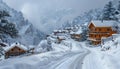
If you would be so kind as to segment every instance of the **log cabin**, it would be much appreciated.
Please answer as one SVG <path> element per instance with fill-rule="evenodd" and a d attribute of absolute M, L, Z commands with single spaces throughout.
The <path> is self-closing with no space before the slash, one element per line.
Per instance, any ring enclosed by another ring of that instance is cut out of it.
<path fill-rule="evenodd" d="M 62 43 L 60 42 L 66 39 L 66 37 L 64 36 L 57 36 L 57 39 L 58 43 Z"/>
<path fill-rule="evenodd" d="M 71 34 L 71 38 L 77 41 L 80 41 L 81 35 L 79 34 Z"/>
<path fill-rule="evenodd" d="M 72 31 L 70 34 L 72 39 L 77 40 L 75 41 L 80 41 L 82 32 L 82 28 L 81 27 L 75 32 Z"/>
<path fill-rule="evenodd" d="M 117 25 L 115 21 L 91 21 L 88 25 L 88 31 L 89 29 L 88 36 L 88 40 L 89 40 L 91 44 L 96 45 L 101 44 L 101 38 L 104 37 L 108 37 L 113 36 L 111 35 L 117 33 L 116 25 L 117 27 Z"/>
<path fill-rule="evenodd" d="M 12 56 L 17 56 L 23 54 L 25 54 L 27 51 L 27 47 L 24 46 L 19 44 L 20 43 L 15 43 L 10 46 L 3 48 L 5 52 L 4 54 L 6 59 Z"/>

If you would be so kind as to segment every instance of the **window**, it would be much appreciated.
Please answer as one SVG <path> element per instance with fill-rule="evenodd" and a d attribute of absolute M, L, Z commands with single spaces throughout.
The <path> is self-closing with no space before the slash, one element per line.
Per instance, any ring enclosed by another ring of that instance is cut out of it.
<path fill-rule="evenodd" d="M 101 29 L 98 30 L 101 31 Z"/>
<path fill-rule="evenodd" d="M 100 34 L 99 37 L 101 36 Z"/>
<path fill-rule="evenodd" d="M 106 36 L 107 37 L 108 37 L 107 33 Z"/>
<path fill-rule="evenodd" d="M 14 49 L 11 49 L 11 51 L 14 51 Z"/>
<path fill-rule="evenodd" d="M 96 38 L 96 35 L 95 36 Z"/>
<path fill-rule="evenodd" d="M 91 36 L 92 37 L 93 37 L 92 33 Z"/>
<path fill-rule="evenodd" d="M 21 50 L 20 48 L 19 51 Z"/>
<path fill-rule="evenodd" d="M 94 30 L 97 31 L 97 29 Z"/>
<path fill-rule="evenodd" d="M 110 31 L 109 27 L 107 30 L 108 31 Z"/>
<path fill-rule="evenodd" d="M 93 26 L 91 30 L 94 31 L 95 29 Z"/>

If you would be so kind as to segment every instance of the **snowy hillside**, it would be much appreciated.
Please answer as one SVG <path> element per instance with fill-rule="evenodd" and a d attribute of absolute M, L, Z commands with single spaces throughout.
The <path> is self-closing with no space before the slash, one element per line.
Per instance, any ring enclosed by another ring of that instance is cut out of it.
<path fill-rule="evenodd" d="M 77 42 L 72 40 L 66 40 L 66 42 L 70 42 L 72 44 L 71 48 L 70 46 L 67 46 L 63 44 L 52 44 L 53 48 L 53 51 L 48 52 L 35 55 L 23 57 L 21 59 L 20 57 L 7 59 L 8 60 L 4 60 L 0 62 L 0 69 L 8 68 L 11 69 L 16 69 L 16 67 L 19 69 L 19 68 L 26 69 L 56 69 L 57 67 L 59 68 L 57 69 L 61 69 L 58 67 L 60 63 L 61 64 L 65 62 L 64 61 L 68 59 L 68 61 L 67 61 L 66 61 L 66 65 L 67 65 L 68 62 L 70 63 L 68 65 L 72 63 L 73 62 L 70 62 L 71 60 L 76 61 L 77 61 L 77 60 L 75 59 L 79 57 L 82 58 L 79 56 L 86 55 L 87 53 L 87 51 L 80 45 L 81 44 Z M 79 62 L 80 61 L 82 61 L 82 59 L 78 59 Z M 60 68 L 62 69 L 65 67 L 68 67 L 66 66 L 64 66 L 63 67 L 63 68 Z M 69 69 L 70 68 L 66 68 L 64 69 Z M 72 69 L 74 68 L 73 66 Z M 77 56 L 74 56 L 75 55 Z M 12 62 L 14 63 L 11 63 Z"/>
<path fill-rule="evenodd" d="M 13 69 L 19 68 L 26 69 L 119 69 L 120 65 L 120 61 L 118 60 L 120 60 L 119 56 L 120 54 L 119 49 L 120 51 L 119 43 L 120 45 L 120 36 L 118 36 L 115 40 L 114 38 L 114 43 L 111 39 L 109 42 L 105 42 L 105 46 L 111 46 L 111 49 L 104 51 L 101 50 L 101 47 L 89 47 L 89 45 L 84 42 L 77 42 L 73 40 L 70 39 L 65 41 L 66 42 L 70 43 L 71 46 L 62 44 L 54 44 L 54 43 L 52 44 L 53 50 L 53 51 L 48 52 L 35 55 L 20 57 L 22 56 L 19 56 L 15 58 L 10 58 L 6 60 L 1 61 L 0 64 L 0 69 L 8 69 L 6 68 Z M 117 43 L 117 48 L 116 45 L 116 41 Z"/>
<path fill-rule="evenodd" d="M 44 37 L 42 32 L 41 32 L 35 28 L 33 26 L 29 21 L 24 18 L 22 13 L 15 10 L 6 5 L 2 0 L 0 0 L 0 11 L 4 11 L 2 10 L 9 11 L 7 12 L 11 15 L 10 16 L 9 18 L 5 18 L 10 22 L 11 22 L 15 24 L 17 29 L 19 33 L 18 32 L 19 36 L 15 39 L 11 38 L 6 39 L 9 40 L 6 42 L 11 43 L 15 41 L 21 42 L 23 44 L 30 45 L 34 45 L 38 44 L 43 37 Z"/>

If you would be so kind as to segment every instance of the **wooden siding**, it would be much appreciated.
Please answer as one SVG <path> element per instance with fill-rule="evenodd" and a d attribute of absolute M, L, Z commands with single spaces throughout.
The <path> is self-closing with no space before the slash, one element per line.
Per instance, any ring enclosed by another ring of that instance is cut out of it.
<path fill-rule="evenodd" d="M 75 41 L 79 41 L 81 37 L 81 35 L 79 34 L 71 34 L 71 38 L 77 40 Z"/>
<path fill-rule="evenodd" d="M 112 30 L 112 27 L 95 27 L 93 23 L 90 23 L 89 27 L 88 25 L 89 29 L 89 33 L 88 31 L 89 37 L 90 40 L 91 38 L 92 44 L 96 45 L 101 43 L 101 38 L 104 37 L 108 37 L 113 36 L 111 35 L 117 33 L 117 32 Z"/>
<path fill-rule="evenodd" d="M 17 56 L 25 53 L 28 52 L 16 46 L 14 47 L 5 53 L 5 58 L 9 58 L 11 56 Z"/>

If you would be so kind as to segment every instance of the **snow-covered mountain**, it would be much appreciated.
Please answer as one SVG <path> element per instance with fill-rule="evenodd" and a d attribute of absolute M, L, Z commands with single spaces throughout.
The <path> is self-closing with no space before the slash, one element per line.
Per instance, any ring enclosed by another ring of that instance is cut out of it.
<path fill-rule="evenodd" d="M 17 34 L 20 35 L 16 38 L 10 38 L 6 39 L 9 40 L 7 42 L 11 43 L 17 41 L 23 44 L 30 45 L 35 45 L 39 43 L 40 41 L 44 36 L 45 35 L 34 27 L 33 26 L 29 21 L 24 18 L 22 13 L 15 10 L 11 8 L 7 5 L 6 6 L 6 2 L 5 4 L 2 0 L 0 0 L 0 11 L 4 11 L 2 10 L 9 11 L 7 12 L 11 15 L 10 16 L 9 18 L 5 18 L 10 22 L 11 22 L 15 24 L 17 29 L 19 33 Z"/>
<path fill-rule="evenodd" d="M 53 30 L 57 29 L 62 28 L 62 25 L 65 24 L 65 21 L 73 19 L 71 18 L 73 17 L 69 14 L 72 14 L 73 10 L 71 9 L 58 9 L 55 11 L 51 11 L 51 10 L 45 13 L 45 14 L 49 14 L 50 15 L 46 15 L 40 18 L 41 19 L 40 22 L 42 25 L 42 27 L 41 25 L 39 29 L 41 29 L 41 31 L 47 33 L 47 34 L 52 32 Z"/>

